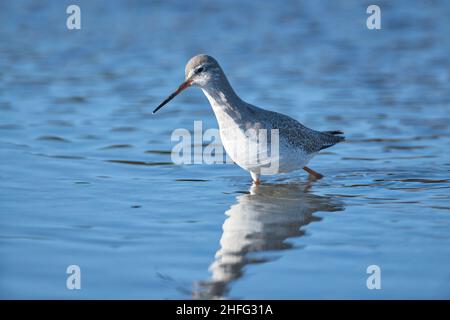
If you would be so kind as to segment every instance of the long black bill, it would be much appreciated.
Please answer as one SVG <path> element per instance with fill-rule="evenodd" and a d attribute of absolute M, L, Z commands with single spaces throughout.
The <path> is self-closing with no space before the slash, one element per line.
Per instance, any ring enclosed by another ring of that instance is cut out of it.
<path fill-rule="evenodd" d="M 192 84 L 192 80 L 187 80 L 181 84 L 176 91 L 175 91 L 164 100 L 159 106 L 154 109 L 153 114 L 154 114 L 165 105 L 170 101 L 176 96 L 191 85 Z"/>

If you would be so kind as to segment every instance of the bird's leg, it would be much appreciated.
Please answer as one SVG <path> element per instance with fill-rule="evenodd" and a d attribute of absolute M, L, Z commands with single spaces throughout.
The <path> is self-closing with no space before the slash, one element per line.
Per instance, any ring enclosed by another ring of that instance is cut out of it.
<path fill-rule="evenodd" d="M 317 179 L 319 179 L 323 178 L 323 175 L 305 166 L 305 167 L 302 168 L 312 176 Z"/>
<path fill-rule="evenodd" d="M 252 172 L 250 172 L 254 184 L 259 185 L 260 183 L 259 174 Z"/>

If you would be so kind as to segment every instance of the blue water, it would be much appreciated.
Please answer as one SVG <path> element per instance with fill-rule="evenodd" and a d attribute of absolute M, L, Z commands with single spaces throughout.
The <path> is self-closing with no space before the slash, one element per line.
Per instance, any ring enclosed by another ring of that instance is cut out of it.
<path fill-rule="evenodd" d="M 367 3 L 359 1 L 216 1 L 199 1 L 41 1 L 4 1 L 0 2 L 0 242 L 0 298 L 151 298 L 155 299 L 194 298 L 450 298 L 450 85 L 450 4 L 444 1 L 378 1 L 382 14 L 382 30 L 366 29 Z M 326 177 L 310 184 L 304 172 L 267 178 L 262 186 L 252 189 L 249 174 L 233 164 L 174 165 L 171 161 L 171 132 L 178 127 L 193 130 L 194 121 L 203 120 L 204 130 L 218 126 L 205 96 L 197 89 L 189 89 L 154 116 L 150 112 L 183 80 L 185 62 L 197 53 L 207 53 L 218 59 L 239 95 L 250 103 L 292 116 L 314 130 L 344 130 L 348 141 L 320 153 L 309 165 Z M 82 30 L 66 29 L 66 8 L 70 3 L 81 6 Z M 66 289 L 66 267 L 75 264 L 81 268 L 81 290 Z M 366 285 L 368 265 L 378 265 L 381 270 L 381 290 L 369 290 Z"/>

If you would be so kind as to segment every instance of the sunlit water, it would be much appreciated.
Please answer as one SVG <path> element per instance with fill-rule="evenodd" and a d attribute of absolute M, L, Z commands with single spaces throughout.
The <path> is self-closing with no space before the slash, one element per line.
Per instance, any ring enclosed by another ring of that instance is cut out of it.
<path fill-rule="evenodd" d="M 97 1 L 81 1 L 82 30 L 67 31 L 65 10 L 70 1 L 1 1 L 0 6 L 0 243 L 0 298 L 362 298 L 450 298 L 450 102 L 449 69 L 450 65 L 449 4 L 443 1 L 424 2 L 381 1 L 383 30 L 373 31 L 366 29 L 366 3 L 359 1 L 299 2 L 233 1 L 127 1 L 120 5 Z M 172 130 L 179 128 L 193 129 L 193 121 L 202 120 L 204 129 L 218 127 L 206 99 L 199 89 L 189 89 L 156 115 L 150 114 L 154 107 L 183 80 L 185 62 L 196 53 L 209 53 L 219 60 L 240 97 L 259 106 L 291 115 L 315 130 L 344 130 L 348 141 L 322 152 L 309 165 L 326 176 L 321 181 L 309 182 L 304 172 L 267 178 L 261 187 L 251 187 L 250 175 L 235 165 L 173 165 L 170 158 Z M 82 290 L 66 289 L 66 266 L 79 264 L 82 274 Z M 367 267 L 374 264 L 381 267 L 382 290 L 367 290 Z"/>

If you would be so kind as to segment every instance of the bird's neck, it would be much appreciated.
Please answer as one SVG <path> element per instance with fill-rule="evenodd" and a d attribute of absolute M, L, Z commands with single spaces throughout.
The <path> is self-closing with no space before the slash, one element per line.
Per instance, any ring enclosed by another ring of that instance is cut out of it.
<path fill-rule="evenodd" d="M 241 117 L 241 113 L 245 110 L 246 103 L 242 101 L 234 91 L 225 76 L 220 81 L 211 83 L 211 84 L 202 88 L 202 90 L 209 101 L 219 123 L 227 118 L 236 119 Z"/>

